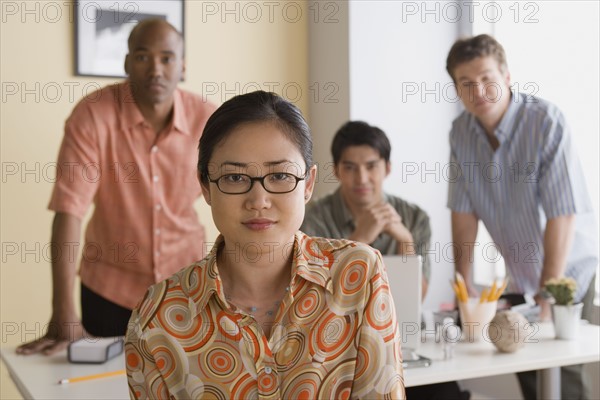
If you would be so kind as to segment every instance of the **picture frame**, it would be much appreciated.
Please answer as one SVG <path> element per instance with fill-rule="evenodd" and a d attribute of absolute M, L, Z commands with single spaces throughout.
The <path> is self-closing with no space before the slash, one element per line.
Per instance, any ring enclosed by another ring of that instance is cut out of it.
<path fill-rule="evenodd" d="M 184 36 L 184 0 L 113 0 L 109 1 L 95 0 L 77 0 L 74 8 L 75 34 L 75 75 L 80 76 L 111 77 L 125 77 L 124 64 L 125 57 L 128 52 L 127 40 L 132 28 L 140 21 L 150 18 L 162 18 L 169 22 Z"/>

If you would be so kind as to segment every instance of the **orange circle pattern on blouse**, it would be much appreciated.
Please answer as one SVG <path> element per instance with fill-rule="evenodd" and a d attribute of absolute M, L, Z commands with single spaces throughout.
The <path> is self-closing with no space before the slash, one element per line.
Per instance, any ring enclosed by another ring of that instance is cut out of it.
<path fill-rule="evenodd" d="M 348 241 L 308 237 L 299 231 L 295 237 L 290 288 L 282 302 L 280 311 L 268 339 L 251 315 L 228 305 L 224 295 L 217 267 L 217 251 L 223 243 L 220 236 L 207 258 L 183 270 L 171 278 L 150 288 L 141 304 L 133 313 L 126 341 L 126 365 L 131 398 L 275 399 L 280 398 L 306 399 L 323 398 L 347 399 L 354 398 L 404 398 L 399 332 L 389 286 L 379 253 L 367 246 Z"/>

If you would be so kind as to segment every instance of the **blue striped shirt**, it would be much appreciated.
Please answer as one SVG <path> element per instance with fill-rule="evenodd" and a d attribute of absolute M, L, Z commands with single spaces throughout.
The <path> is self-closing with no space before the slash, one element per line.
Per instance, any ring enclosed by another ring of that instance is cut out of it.
<path fill-rule="evenodd" d="M 547 101 L 523 94 L 513 93 L 509 107 L 495 131 L 500 146 L 494 152 L 484 130 L 474 116 L 466 111 L 454 120 L 450 136 L 452 176 L 449 183 L 448 206 L 453 212 L 474 213 L 482 220 L 505 260 L 507 270 L 511 277 L 511 290 L 532 295 L 538 292 L 544 256 L 543 238 L 546 221 L 559 216 L 576 214 L 573 246 L 568 256 L 565 275 L 572 277 L 578 282 L 577 301 L 582 299 L 595 273 L 598 263 L 598 241 L 596 221 L 580 163 L 572 143 L 568 125 L 559 109 Z"/>

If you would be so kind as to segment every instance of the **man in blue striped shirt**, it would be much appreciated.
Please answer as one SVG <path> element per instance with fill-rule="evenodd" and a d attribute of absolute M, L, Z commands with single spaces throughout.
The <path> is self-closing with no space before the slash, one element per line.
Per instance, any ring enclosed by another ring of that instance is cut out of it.
<path fill-rule="evenodd" d="M 470 293 L 476 295 L 471 279 L 472 257 L 479 218 L 483 221 L 504 259 L 511 279 L 511 291 L 531 295 L 541 307 L 541 319 L 549 318 L 549 305 L 539 291 L 550 277 L 572 276 L 578 284 L 575 302 L 585 301 L 584 318 L 591 309 L 594 287 L 593 282 L 598 264 L 598 241 L 596 221 L 583 174 L 564 116 L 557 107 L 536 97 L 510 91 L 510 77 L 503 48 L 495 39 L 487 35 L 456 41 L 447 57 L 447 68 L 466 111 L 454 120 L 450 134 L 451 162 L 457 172 L 449 184 L 448 206 L 452 211 L 452 232 L 454 244 L 456 269 L 464 276 Z M 580 368 L 576 372 L 563 370 L 562 398 L 584 398 Z M 519 377 L 525 399 L 535 398 L 535 380 Z"/>

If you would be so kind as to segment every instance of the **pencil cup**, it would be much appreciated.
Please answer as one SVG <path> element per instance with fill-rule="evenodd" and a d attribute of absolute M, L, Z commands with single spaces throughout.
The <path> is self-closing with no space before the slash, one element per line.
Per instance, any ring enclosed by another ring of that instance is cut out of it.
<path fill-rule="evenodd" d="M 497 301 L 485 302 L 480 303 L 478 298 L 471 298 L 466 302 L 459 302 L 459 310 L 462 326 L 463 340 L 470 342 L 480 341 L 489 328 L 489 324 L 495 315 L 497 306 Z"/>

